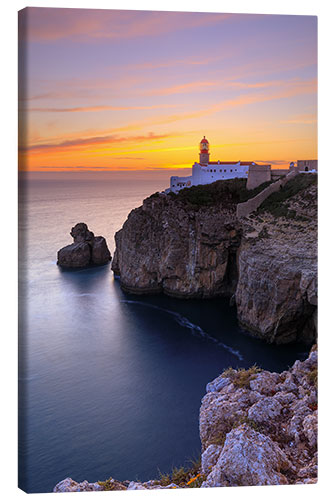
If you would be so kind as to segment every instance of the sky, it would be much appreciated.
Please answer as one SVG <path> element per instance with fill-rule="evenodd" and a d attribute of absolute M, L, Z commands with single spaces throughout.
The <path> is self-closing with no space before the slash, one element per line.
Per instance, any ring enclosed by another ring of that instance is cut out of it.
<path fill-rule="evenodd" d="M 288 166 L 290 161 L 317 158 L 317 17 L 310 16 L 237 14 L 34 8 L 26 8 L 19 15 L 19 170 L 46 172 L 164 171 L 169 169 L 180 173 L 198 160 L 199 143 L 204 134 L 210 142 L 211 161 L 255 161 L 259 163 L 270 163 L 276 168 Z"/>

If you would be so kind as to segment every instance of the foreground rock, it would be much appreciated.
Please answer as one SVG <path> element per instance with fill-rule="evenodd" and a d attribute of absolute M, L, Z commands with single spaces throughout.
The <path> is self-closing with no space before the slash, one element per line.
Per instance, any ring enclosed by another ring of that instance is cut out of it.
<path fill-rule="evenodd" d="M 53 490 L 53 492 L 61 493 L 66 492 L 70 492 L 91 491 L 101 491 L 104 489 L 97 483 L 90 483 L 86 480 L 80 483 L 78 483 L 71 478 L 67 478 L 57 484 Z"/>
<path fill-rule="evenodd" d="M 201 487 L 247 485 L 261 485 L 313 483 L 317 481 L 317 351 L 313 350 L 305 362 L 296 361 L 291 369 L 280 374 L 253 369 L 236 371 L 229 369 L 207 386 L 208 391 L 202 402 L 200 413 L 200 434 L 203 452 L 202 457 L 202 468 L 206 478 Z"/>
<path fill-rule="evenodd" d="M 95 237 L 93 232 L 90 231 L 85 223 L 77 223 L 72 229 L 70 233 L 74 240 L 74 243 L 63 248 L 58 251 L 58 257 L 57 264 L 65 268 L 82 268 L 94 265 L 103 265 L 107 263 L 111 260 L 111 256 L 105 238 L 101 236 Z"/>
<path fill-rule="evenodd" d="M 316 338 L 317 286 L 317 193 L 316 176 L 304 176 L 300 175 L 285 185 L 281 192 L 286 197 L 271 212 L 268 197 L 265 210 L 240 219 L 236 219 L 237 191 L 242 189 L 241 184 L 231 184 L 229 190 L 221 185 L 202 186 L 198 191 L 184 190 L 178 195 L 156 194 L 145 200 L 142 206 L 130 213 L 122 229 L 115 234 L 116 248 L 112 265 L 113 272 L 120 277 L 121 287 L 133 293 L 163 293 L 181 298 L 230 296 L 236 305 L 239 322 L 254 335 L 269 342 L 286 343 L 298 340 L 311 344 Z"/>
<path fill-rule="evenodd" d="M 301 484 L 315 483 L 317 479 L 317 351 L 315 346 L 305 362 L 296 361 L 292 368 L 279 374 L 266 371 L 261 371 L 254 367 L 248 370 L 237 370 L 229 369 L 207 385 L 207 394 L 203 397 L 200 412 L 200 435 L 202 446 L 201 463 L 188 470 L 181 468 L 158 479 L 145 482 L 120 482 L 111 478 L 104 482 L 92 483 L 77 483 L 69 478 L 56 485 L 53 491 L 85 491 L 123 489 L 134 490 L 187 488 L 192 487 L 215 487 L 264 485 Z"/>

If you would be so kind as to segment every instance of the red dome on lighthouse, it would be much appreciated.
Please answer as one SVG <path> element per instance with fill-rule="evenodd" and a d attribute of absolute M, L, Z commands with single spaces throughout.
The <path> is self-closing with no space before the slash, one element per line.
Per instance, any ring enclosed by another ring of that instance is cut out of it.
<path fill-rule="evenodd" d="M 203 152 L 208 152 L 209 148 L 209 143 L 205 136 L 204 136 L 200 143 L 200 150 L 201 152 L 205 151 Z"/>

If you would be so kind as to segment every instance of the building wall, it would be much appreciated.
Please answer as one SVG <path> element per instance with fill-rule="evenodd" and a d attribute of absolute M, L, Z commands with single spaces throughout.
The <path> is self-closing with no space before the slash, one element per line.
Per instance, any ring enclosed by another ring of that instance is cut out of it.
<path fill-rule="evenodd" d="M 255 188 L 261 184 L 263 183 L 271 180 L 271 166 L 269 165 L 250 165 L 249 167 L 247 184 L 246 187 L 250 190 Z"/>
<path fill-rule="evenodd" d="M 209 184 L 218 180 L 226 180 L 234 178 L 246 178 L 248 174 L 248 165 L 241 165 L 239 161 L 237 164 L 225 164 L 217 162 L 206 165 L 208 166 L 203 166 L 198 163 L 194 163 L 191 176 L 185 177 L 172 176 L 170 179 L 170 188 L 173 192 L 177 192 L 185 187 L 190 187 L 196 185 L 202 185 Z"/>
<path fill-rule="evenodd" d="M 283 176 L 287 175 L 290 171 L 290 169 L 272 169 L 271 172 L 271 180 L 277 180 Z"/>
<path fill-rule="evenodd" d="M 300 171 L 306 171 L 306 169 L 309 171 L 314 170 L 318 170 L 318 160 L 297 160 L 297 169 Z"/>
<path fill-rule="evenodd" d="M 280 187 L 284 186 L 287 182 L 297 175 L 299 173 L 296 171 L 292 171 L 285 177 L 279 180 L 272 184 L 271 184 L 257 195 L 246 202 L 237 204 L 236 215 L 238 218 L 245 217 L 258 208 L 264 200 L 270 196 L 274 192 L 279 191 Z"/>

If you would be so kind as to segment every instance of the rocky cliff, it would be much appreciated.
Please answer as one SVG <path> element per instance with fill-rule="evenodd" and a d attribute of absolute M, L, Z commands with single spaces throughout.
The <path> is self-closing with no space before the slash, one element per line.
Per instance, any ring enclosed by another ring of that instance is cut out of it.
<path fill-rule="evenodd" d="M 131 212 L 122 229 L 115 234 L 116 246 L 112 267 L 115 273 L 120 275 L 121 284 L 124 289 L 136 293 L 148 293 L 163 292 L 169 295 L 180 297 L 211 297 L 221 295 L 229 295 L 234 292 L 236 284 L 235 266 L 237 250 L 240 244 L 242 231 L 241 224 L 236 220 L 234 207 L 210 206 L 203 209 L 195 209 L 167 195 L 162 194 L 146 199 L 141 207 Z"/>
<path fill-rule="evenodd" d="M 240 219 L 236 217 L 237 202 L 243 201 L 244 191 L 241 180 L 221 181 L 208 186 L 199 186 L 181 191 L 178 195 L 155 194 L 144 201 L 142 207 L 132 211 L 122 229 L 115 234 L 116 246 L 112 267 L 116 275 L 120 275 L 121 287 L 133 293 L 155 293 L 160 292 L 179 297 L 204 297 L 229 296 L 235 299 L 239 321 L 254 334 L 270 342 L 284 343 L 296 340 L 301 340 L 311 343 L 316 337 L 317 257 L 317 196 L 316 175 L 300 175 L 287 183 L 283 189 L 266 200 L 256 213 Z"/>
<path fill-rule="evenodd" d="M 245 370 L 235 370 L 230 368 L 206 386 L 206 394 L 202 400 L 199 423 L 202 448 L 201 460 L 188 469 L 182 468 L 175 470 L 169 475 L 164 475 L 157 479 L 145 482 L 131 481 L 120 482 L 112 478 L 98 483 L 76 482 L 69 477 L 54 487 L 54 492 L 75 491 L 153 489 L 164 489 L 199 487 L 213 487 L 315 483 L 317 479 L 317 351 L 315 345 L 305 362 L 296 361 L 292 368 L 279 374 L 260 370 L 255 367 Z"/>

